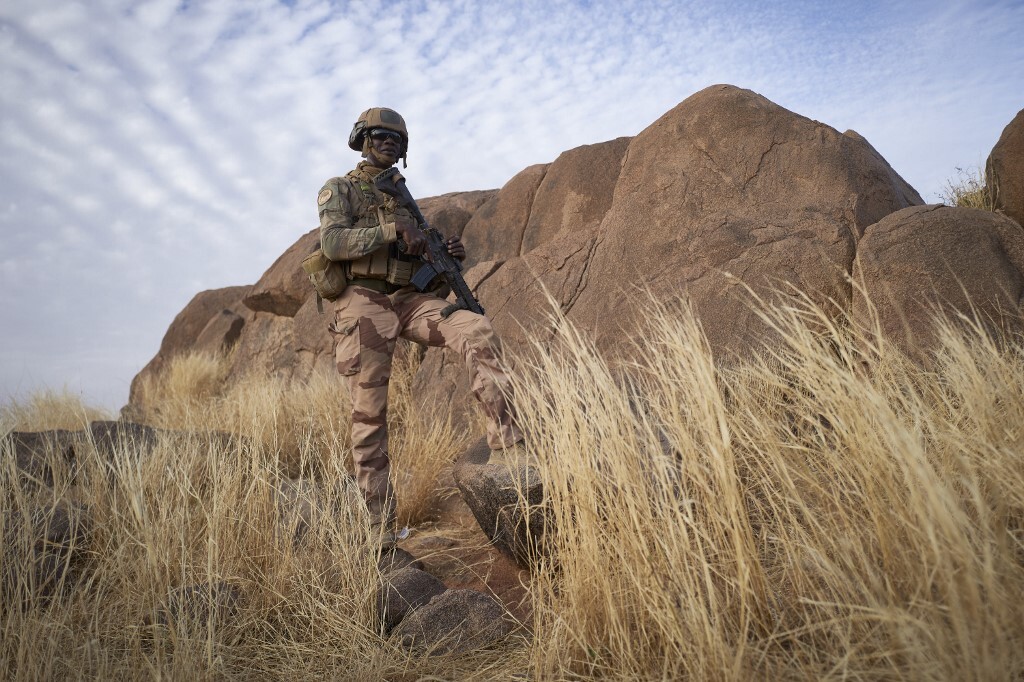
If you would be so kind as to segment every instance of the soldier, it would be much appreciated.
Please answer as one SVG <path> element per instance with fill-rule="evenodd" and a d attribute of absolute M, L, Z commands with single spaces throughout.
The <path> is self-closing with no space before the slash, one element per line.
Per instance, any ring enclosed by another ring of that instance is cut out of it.
<path fill-rule="evenodd" d="M 488 417 L 487 442 L 500 459 L 509 451 L 521 452 L 523 438 L 506 400 L 509 381 L 498 361 L 500 343 L 487 317 L 461 309 L 444 318 L 439 313 L 448 303 L 434 294 L 418 292 L 410 283 L 426 250 L 426 238 L 411 213 L 374 187 L 373 178 L 402 159 L 405 164 L 409 138 L 404 118 L 389 108 L 372 108 L 360 115 L 349 136 L 349 146 L 366 158 L 345 176 L 328 179 L 318 195 L 321 247 L 327 259 L 343 262 L 349 285 L 335 301 L 334 321 L 329 328 L 334 339 L 337 370 L 347 381 L 352 404 L 352 442 L 356 479 L 374 523 L 394 539 L 395 521 L 395 499 L 390 478 L 386 410 L 393 354 L 398 336 L 426 345 L 449 347 L 465 357 L 474 394 Z M 446 240 L 449 254 L 462 261 L 466 249 L 457 235 Z"/>

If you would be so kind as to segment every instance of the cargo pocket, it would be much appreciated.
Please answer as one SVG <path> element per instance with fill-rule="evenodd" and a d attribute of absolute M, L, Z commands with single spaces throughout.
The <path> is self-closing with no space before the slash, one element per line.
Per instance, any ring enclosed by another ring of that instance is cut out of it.
<path fill-rule="evenodd" d="M 340 324 L 331 325 L 329 329 L 334 339 L 336 366 L 339 373 L 343 376 L 352 376 L 358 374 L 361 368 L 360 353 L 360 337 L 358 320 L 351 322 L 346 322 L 342 325 Z"/>

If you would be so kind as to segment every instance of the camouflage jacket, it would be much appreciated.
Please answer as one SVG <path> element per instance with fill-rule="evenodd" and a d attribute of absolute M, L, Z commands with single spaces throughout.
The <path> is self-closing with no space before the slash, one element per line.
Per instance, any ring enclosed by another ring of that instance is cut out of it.
<path fill-rule="evenodd" d="M 328 259 L 338 261 L 352 261 L 397 241 L 395 218 L 414 220 L 406 209 L 396 206 L 395 200 L 373 187 L 372 178 L 382 170 L 363 161 L 352 171 L 344 176 L 332 178 L 325 183 L 318 194 L 318 206 L 320 221 L 321 248 Z"/>

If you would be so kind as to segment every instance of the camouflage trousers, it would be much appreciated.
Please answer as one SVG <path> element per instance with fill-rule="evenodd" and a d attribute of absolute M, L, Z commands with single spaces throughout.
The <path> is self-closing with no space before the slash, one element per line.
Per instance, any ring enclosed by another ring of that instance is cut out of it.
<path fill-rule="evenodd" d="M 418 292 L 411 286 L 386 294 L 351 284 L 335 302 L 335 320 L 331 330 L 335 343 L 335 358 L 339 373 L 346 378 L 352 404 L 351 436 L 356 479 L 371 514 L 385 524 L 394 521 L 394 497 L 390 476 L 390 460 L 388 452 L 387 403 L 393 353 L 399 336 L 429 346 L 450 348 L 464 357 L 470 376 L 472 391 L 488 418 L 487 439 L 491 449 L 510 447 L 523 439 L 506 399 L 509 381 L 498 361 L 500 342 L 487 318 L 465 310 L 456 311 L 445 320 L 440 313 L 449 303 L 433 295 Z"/>

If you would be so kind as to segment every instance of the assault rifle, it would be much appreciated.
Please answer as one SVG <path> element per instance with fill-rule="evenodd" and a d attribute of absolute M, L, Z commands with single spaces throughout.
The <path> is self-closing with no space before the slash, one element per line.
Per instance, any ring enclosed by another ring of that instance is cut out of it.
<path fill-rule="evenodd" d="M 483 315 L 484 310 L 473 294 L 464 280 L 461 263 L 450 254 L 444 238 L 437 230 L 429 226 L 405 184 L 405 180 L 399 173 L 398 168 L 392 167 L 373 177 L 374 186 L 384 193 L 395 198 L 400 205 L 411 212 L 427 240 L 430 262 L 424 262 L 412 278 L 411 283 L 421 292 L 428 290 L 431 284 L 438 276 L 442 276 L 449 287 L 455 294 L 457 300 L 441 311 L 442 318 L 446 318 L 455 311 L 464 309 Z"/>

